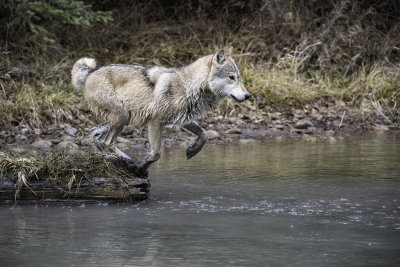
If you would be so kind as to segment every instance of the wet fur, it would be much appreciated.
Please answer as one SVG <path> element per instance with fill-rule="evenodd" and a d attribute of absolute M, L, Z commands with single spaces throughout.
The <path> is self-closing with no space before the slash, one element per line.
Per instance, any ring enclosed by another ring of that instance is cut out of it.
<path fill-rule="evenodd" d="M 233 73 L 237 76 L 237 82 L 235 90 L 248 94 L 239 80 L 239 70 L 230 55 L 231 49 L 225 51 L 221 50 L 215 54 L 202 57 L 190 64 L 180 68 L 146 67 L 135 65 L 125 65 L 119 64 L 107 65 L 97 68 L 94 59 L 82 58 L 75 63 L 72 70 L 72 82 L 75 88 L 83 90 L 85 98 L 91 110 L 97 115 L 105 119 L 108 123 L 107 127 L 100 126 L 94 130 L 96 134 L 95 141 L 99 149 L 106 153 L 109 149 L 114 150 L 123 157 L 130 158 L 115 147 L 116 138 L 125 125 L 130 123 L 140 126 L 148 125 L 150 150 L 149 155 L 143 164 L 146 168 L 159 157 L 161 142 L 161 132 L 164 127 L 171 126 L 181 126 L 198 136 L 197 141 L 186 151 L 189 159 L 199 152 L 207 139 L 206 131 L 199 126 L 194 120 L 204 115 L 208 112 L 216 108 L 227 93 L 222 90 L 227 77 Z M 104 141 L 100 140 L 105 136 Z"/>

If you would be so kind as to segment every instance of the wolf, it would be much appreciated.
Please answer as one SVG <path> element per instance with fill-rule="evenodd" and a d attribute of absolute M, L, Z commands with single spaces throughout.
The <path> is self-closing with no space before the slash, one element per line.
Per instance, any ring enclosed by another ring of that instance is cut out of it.
<path fill-rule="evenodd" d="M 239 70 L 232 56 L 232 47 L 202 57 L 184 67 L 168 68 L 158 66 L 148 67 L 137 65 L 112 64 L 98 67 L 95 58 L 81 58 L 73 66 L 71 73 L 73 86 L 78 90 L 82 90 L 89 107 L 94 114 L 103 118 L 106 122 L 92 129 L 95 144 L 99 150 L 106 154 L 114 152 L 137 174 L 142 174 L 147 172 L 148 167 L 160 157 L 162 130 L 166 127 L 178 126 L 196 135 L 197 139 L 186 151 L 186 155 L 189 160 L 200 151 L 207 140 L 207 132 L 195 120 L 203 116 L 208 112 L 216 108 L 224 97 L 229 97 L 238 102 L 242 102 L 251 96 L 242 83 Z M 143 161 L 139 162 L 133 159 L 116 147 L 116 140 L 123 127 L 129 123 L 139 126 L 147 126 L 149 149 L 148 154 Z"/>

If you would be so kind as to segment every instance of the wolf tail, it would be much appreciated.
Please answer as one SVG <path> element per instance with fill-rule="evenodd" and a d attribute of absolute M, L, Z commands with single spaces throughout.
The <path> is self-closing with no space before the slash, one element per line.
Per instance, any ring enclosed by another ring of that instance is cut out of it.
<path fill-rule="evenodd" d="M 71 73 L 72 84 L 76 90 L 82 90 L 84 87 L 86 79 L 90 71 L 96 68 L 96 60 L 92 58 L 88 58 L 86 57 L 78 60 L 73 66 Z"/>

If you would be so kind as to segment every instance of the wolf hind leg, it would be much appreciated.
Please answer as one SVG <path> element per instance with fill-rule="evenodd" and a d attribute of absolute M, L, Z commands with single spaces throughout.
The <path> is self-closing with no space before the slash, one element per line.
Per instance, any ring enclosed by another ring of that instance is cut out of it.
<path fill-rule="evenodd" d="M 96 146 L 102 153 L 109 154 L 110 152 L 106 147 L 102 141 L 101 142 L 102 137 L 106 134 L 109 129 L 109 124 L 107 123 L 103 123 L 91 129 L 91 135 L 93 136 L 93 140 Z"/>
<path fill-rule="evenodd" d="M 133 160 L 129 156 L 120 150 L 116 145 L 117 138 L 120 133 L 126 124 L 127 125 L 129 122 L 129 116 L 123 111 L 119 112 L 121 113 L 115 114 L 110 114 L 108 118 L 110 122 L 110 126 L 108 127 L 108 131 L 105 137 L 104 142 L 105 147 L 106 147 L 121 157 L 126 159 Z"/>
<path fill-rule="evenodd" d="M 198 136 L 198 137 L 194 144 L 187 148 L 186 153 L 187 159 L 189 159 L 196 155 L 197 153 L 201 151 L 202 148 L 208 139 L 206 130 L 201 127 L 198 123 L 194 122 L 191 123 L 183 126 L 183 128 L 194 134 Z"/>

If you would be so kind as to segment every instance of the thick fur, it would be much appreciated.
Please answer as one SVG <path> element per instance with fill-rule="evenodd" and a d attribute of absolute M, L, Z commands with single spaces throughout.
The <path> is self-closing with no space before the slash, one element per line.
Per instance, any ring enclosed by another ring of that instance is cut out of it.
<path fill-rule="evenodd" d="M 194 120 L 216 108 L 224 97 L 228 96 L 239 102 L 243 101 L 250 96 L 240 81 L 240 73 L 231 55 L 232 49 L 220 50 L 215 54 L 202 57 L 190 64 L 180 68 L 146 67 L 135 65 L 106 65 L 96 69 L 95 59 L 83 58 L 75 63 L 72 69 L 72 83 L 77 90 L 84 89 L 84 96 L 91 110 L 97 115 L 105 119 L 109 126 L 104 142 L 106 147 L 113 146 L 118 135 L 122 128 L 129 123 L 140 126 L 149 125 L 150 160 L 158 159 L 161 142 L 161 129 L 167 126 L 181 126 L 198 135 L 199 141 L 192 156 L 200 150 L 206 139 L 205 132 Z"/>
<path fill-rule="evenodd" d="M 95 59 L 89 58 L 82 58 L 76 62 L 73 67 L 71 73 L 72 79 L 72 83 L 75 89 L 80 90 L 84 89 L 85 82 L 90 70 L 95 69 L 97 64 Z"/>

